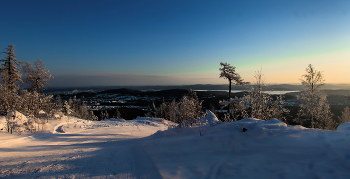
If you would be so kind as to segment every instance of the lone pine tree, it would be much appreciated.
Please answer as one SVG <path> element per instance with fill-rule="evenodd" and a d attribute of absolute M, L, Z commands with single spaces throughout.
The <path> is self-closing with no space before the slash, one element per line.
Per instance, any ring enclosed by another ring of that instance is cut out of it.
<path fill-rule="evenodd" d="M 237 84 L 235 85 L 240 85 L 242 86 L 246 84 L 249 84 L 249 82 L 244 82 L 240 75 L 237 72 L 236 74 L 235 68 L 237 67 L 232 66 L 226 62 L 227 63 L 220 62 L 220 65 L 223 67 L 218 69 L 221 71 L 220 76 L 220 78 L 223 78 L 228 80 L 229 82 L 229 92 L 228 99 L 232 98 L 231 97 L 231 93 L 232 83 Z M 230 105 L 228 105 L 228 109 L 230 110 Z M 230 111 L 229 112 L 230 114 Z"/>

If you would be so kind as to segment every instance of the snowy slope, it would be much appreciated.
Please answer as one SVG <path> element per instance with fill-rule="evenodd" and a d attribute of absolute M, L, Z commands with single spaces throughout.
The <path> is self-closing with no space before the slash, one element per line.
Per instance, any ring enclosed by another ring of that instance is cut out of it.
<path fill-rule="evenodd" d="M 145 148 L 157 165 L 163 177 L 178 178 L 350 178 L 350 132 L 329 131 L 306 129 L 299 126 L 289 126 L 275 119 L 267 121 L 262 121 L 255 119 L 245 119 L 240 121 L 231 123 L 222 123 L 213 127 L 207 126 L 202 129 L 207 133 L 203 136 L 199 136 L 198 130 L 194 128 L 181 131 L 173 129 L 157 133 L 147 139 L 145 144 Z M 249 131 L 243 132 L 242 128 L 247 128 Z"/>
<path fill-rule="evenodd" d="M 59 120 L 50 120 L 44 127 L 44 132 L 33 134 L 11 135 L 5 132 L 0 132 L 0 161 L 0 177 L 23 178 L 350 178 L 350 139 L 349 124 L 342 124 L 337 131 L 329 131 L 308 129 L 298 126 L 289 126 L 275 119 L 264 121 L 256 119 L 247 119 L 230 123 L 224 123 L 218 122 L 214 115 L 209 111 L 207 117 L 201 120 L 207 120 L 211 125 L 200 126 L 200 131 L 205 135 L 200 136 L 198 127 L 178 129 L 174 128 L 168 130 L 168 126 L 174 124 L 160 119 L 140 118 L 130 121 L 119 119 L 112 119 L 101 121 L 89 121 L 70 117 Z M 243 132 L 244 127 L 247 131 Z"/>

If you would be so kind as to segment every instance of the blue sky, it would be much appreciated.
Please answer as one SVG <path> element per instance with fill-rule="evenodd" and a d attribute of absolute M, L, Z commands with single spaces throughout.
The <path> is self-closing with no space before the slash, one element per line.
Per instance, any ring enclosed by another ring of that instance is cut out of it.
<path fill-rule="evenodd" d="M 227 62 L 236 67 L 236 71 L 247 81 L 252 81 L 255 71 L 262 69 L 267 83 L 298 83 L 308 64 L 313 64 L 316 69 L 324 72 L 327 83 L 350 83 L 350 76 L 348 72 L 350 65 L 350 1 L 334 0 L 316 0 L 312 1 L 296 0 L 240 1 L 229 0 L 217 1 L 146 0 L 134 1 L 102 0 L 98 1 L 84 0 L 30 0 L 1 2 L 0 13 L 1 26 L 0 31 L 0 48 L 5 49 L 8 44 L 16 44 L 17 60 L 33 62 L 38 58 L 42 60 L 55 78 L 51 82 L 53 86 L 127 85 L 168 85 L 191 84 L 226 84 L 225 80 L 219 78 L 219 62 Z"/>

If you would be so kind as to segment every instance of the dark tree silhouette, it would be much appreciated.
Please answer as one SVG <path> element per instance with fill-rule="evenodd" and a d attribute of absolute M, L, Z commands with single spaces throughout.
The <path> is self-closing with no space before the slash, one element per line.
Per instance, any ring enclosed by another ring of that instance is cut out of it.
<path fill-rule="evenodd" d="M 220 78 L 228 79 L 229 83 L 229 92 L 228 99 L 232 98 L 231 97 L 231 93 L 232 83 L 237 84 L 235 85 L 240 85 L 242 86 L 246 84 L 249 84 L 249 82 L 244 82 L 240 75 L 237 72 L 236 74 L 235 68 L 237 67 L 232 66 L 226 62 L 225 63 L 221 62 L 220 63 L 220 64 L 222 68 L 218 69 L 221 71 L 220 76 Z M 228 109 L 230 110 L 230 105 L 228 105 Z M 230 111 L 229 112 L 231 115 Z"/>
<path fill-rule="evenodd" d="M 240 75 L 234 71 L 236 67 L 232 66 L 229 64 L 221 62 L 220 65 L 223 67 L 219 69 L 221 71 L 220 76 L 220 78 L 228 79 L 229 83 L 229 98 L 231 98 L 231 89 L 232 83 L 237 84 L 235 85 L 240 85 L 242 86 L 246 84 L 249 84 L 249 82 L 244 82 Z"/>

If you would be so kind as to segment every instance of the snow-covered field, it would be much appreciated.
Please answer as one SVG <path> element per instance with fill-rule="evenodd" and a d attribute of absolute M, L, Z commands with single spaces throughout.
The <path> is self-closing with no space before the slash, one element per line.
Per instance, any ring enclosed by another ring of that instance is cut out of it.
<path fill-rule="evenodd" d="M 90 121 L 74 118 L 51 119 L 43 127 L 43 131 L 38 133 L 9 134 L 3 130 L 0 134 L 0 178 L 159 178 L 294 178 L 350 178 L 350 123 L 341 124 L 337 131 L 329 131 L 309 129 L 298 126 L 289 126 L 275 119 L 267 121 L 262 121 L 255 119 L 245 119 L 237 122 L 227 123 L 218 122 L 214 115 L 209 112 L 206 118 L 211 125 L 190 128 L 176 129 L 167 129 L 171 122 L 148 118 L 138 118 L 131 121 L 125 121 L 121 119 L 112 119 L 101 121 Z M 0 118 L 0 123 L 4 123 L 4 118 Z M 243 128 L 249 129 L 243 133 Z"/>

